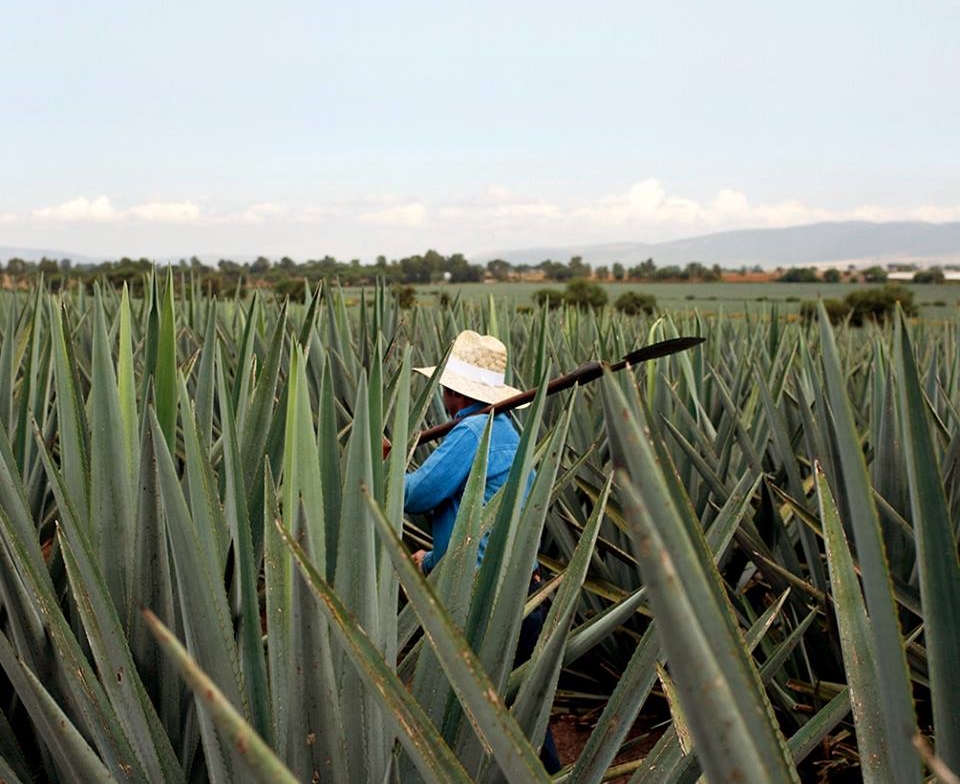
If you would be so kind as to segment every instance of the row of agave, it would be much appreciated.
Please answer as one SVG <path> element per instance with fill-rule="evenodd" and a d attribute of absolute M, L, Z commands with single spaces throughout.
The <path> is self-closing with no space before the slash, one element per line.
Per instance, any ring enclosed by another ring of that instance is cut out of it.
<path fill-rule="evenodd" d="M 340 289 L 319 290 L 294 309 L 268 299 L 216 302 L 183 281 L 149 277 L 142 301 L 105 289 L 93 294 L 7 293 L 0 297 L 0 668 L 0 781 L 101 782 L 442 782 L 549 781 L 536 756 L 563 673 L 598 660 L 618 677 L 580 757 L 555 780 L 595 783 L 620 774 L 633 782 L 798 782 L 809 756 L 852 727 L 864 782 L 922 782 L 925 764 L 944 780 L 960 767 L 960 570 L 956 545 L 960 503 L 960 338 L 957 325 L 896 324 L 886 329 L 788 325 L 766 310 L 746 317 L 681 315 L 652 321 L 568 310 L 527 312 L 508 303 L 400 311 L 382 287 L 353 303 Z M 511 383 L 526 388 L 591 359 L 616 359 L 640 344 L 681 334 L 703 335 L 703 346 L 535 403 L 521 415 L 524 438 L 503 491 L 483 507 L 484 460 L 474 464 L 450 550 L 428 581 L 413 567 L 404 538 L 424 535 L 402 515 L 402 475 L 423 456 L 415 431 L 442 416 L 435 383 L 411 383 L 411 367 L 435 362 L 464 327 L 498 335 L 511 347 Z M 656 691 L 666 696 L 672 720 L 642 761 L 614 766 L 632 725 Z M 533 658 L 514 670 L 511 656 L 524 612 L 548 598 L 551 609 Z M 550 578 L 525 604 L 530 566 L 539 551 Z M 491 533 L 482 565 L 475 570 L 477 540 Z M 396 445 L 386 462 L 379 455 L 383 432 Z"/>

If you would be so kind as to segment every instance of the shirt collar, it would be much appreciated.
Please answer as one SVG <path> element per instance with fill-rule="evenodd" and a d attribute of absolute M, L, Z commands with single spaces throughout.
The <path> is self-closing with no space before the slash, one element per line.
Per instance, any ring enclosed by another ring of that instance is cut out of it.
<path fill-rule="evenodd" d="M 466 417 L 479 411 L 488 405 L 487 403 L 479 402 L 459 410 L 454 416 L 458 419 Z"/>

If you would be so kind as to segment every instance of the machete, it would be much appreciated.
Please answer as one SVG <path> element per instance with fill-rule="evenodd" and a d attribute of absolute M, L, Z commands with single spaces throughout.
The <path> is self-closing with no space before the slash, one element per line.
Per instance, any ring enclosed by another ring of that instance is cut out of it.
<path fill-rule="evenodd" d="M 545 395 L 551 395 L 576 385 L 583 385 L 601 377 L 605 371 L 616 372 L 628 367 L 685 350 L 704 342 L 705 338 L 687 336 L 674 338 L 644 346 L 626 355 L 619 361 L 612 364 L 602 361 L 591 361 L 564 375 L 548 382 Z M 538 387 L 530 389 L 479 410 L 476 414 L 500 413 L 511 410 L 531 402 L 537 394 Z M 450 431 L 460 420 L 454 419 L 420 432 L 417 443 L 418 446 L 440 438 Z"/>

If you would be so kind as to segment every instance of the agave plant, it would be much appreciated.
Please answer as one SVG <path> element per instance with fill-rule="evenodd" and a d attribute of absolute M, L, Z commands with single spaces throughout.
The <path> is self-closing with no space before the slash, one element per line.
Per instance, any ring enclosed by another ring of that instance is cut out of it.
<path fill-rule="evenodd" d="M 895 328 L 802 327 L 760 310 L 745 320 L 685 313 L 655 321 L 568 310 L 525 312 L 505 302 L 400 311 L 383 286 L 352 296 L 334 287 L 311 292 L 301 307 L 261 297 L 217 302 L 170 275 L 146 279 L 142 300 L 108 289 L 71 293 L 5 293 L 0 299 L 0 590 L 5 709 L 0 725 L 0 779 L 11 781 L 545 781 L 536 753 L 564 678 L 597 662 L 616 674 L 591 738 L 559 780 L 594 783 L 624 772 L 635 782 L 795 781 L 807 774 L 802 761 L 852 715 L 865 781 L 915 782 L 923 776 L 915 738 L 933 738 L 932 764 L 959 769 L 956 705 L 960 685 L 949 661 L 958 644 L 958 362 L 955 328 L 897 322 Z M 499 335 L 512 349 L 511 384 L 526 388 L 590 359 L 617 359 L 638 345 L 686 333 L 709 337 L 702 347 L 555 397 L 540 396 L 522 416 L 523 437 L 509 482 L 484 506 L 484 444 L 472 469 L 453 539 L 440 567 L 426 580 L 409 560 L 406 539 L 429 536 L 402 512 L 402 477 L 426 452 L 414 444 L 424 422 L 442 417 L 435 381 L 411 388 L 411 367 L 436 361 L 463 327 Z M 665 705 L 672 719 L 644 760 L 613 766 L 636 716 L 652 704 Z M 532 660 L 514 669 L 512 654 L 526 605 L 552 602 Z M 530 568 L 538 553 L 551 579 L 525 604 Z M 475 570 L 477 541 L 490 533 L 481 568 Z M 396 445 L 387 461 L 379 459 L 383 433 Z"/>

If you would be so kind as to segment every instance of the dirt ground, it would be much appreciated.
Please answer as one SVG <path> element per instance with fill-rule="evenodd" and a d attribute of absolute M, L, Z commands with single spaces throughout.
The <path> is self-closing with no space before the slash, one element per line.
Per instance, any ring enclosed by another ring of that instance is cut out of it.
<path fill-rule="evenodd" d="M 594 728 L 594 722 L 568 714 L 554 717 L 551 721 L 551 727 L 561 761 L 566 766 L 574 763 L 580 755 Z M 651 722 L 641 717 L 627 735 L 628 739 L 638 739 L 638 743 L 633 747 L 615 759 L 614 764 L 617 765 L 644 758 L 653 746 L 661 733 L 659 729 L 650 729 Z M 624 784 L 630 779 L 629 774 L 613 780 L 613 784 Z"/>

